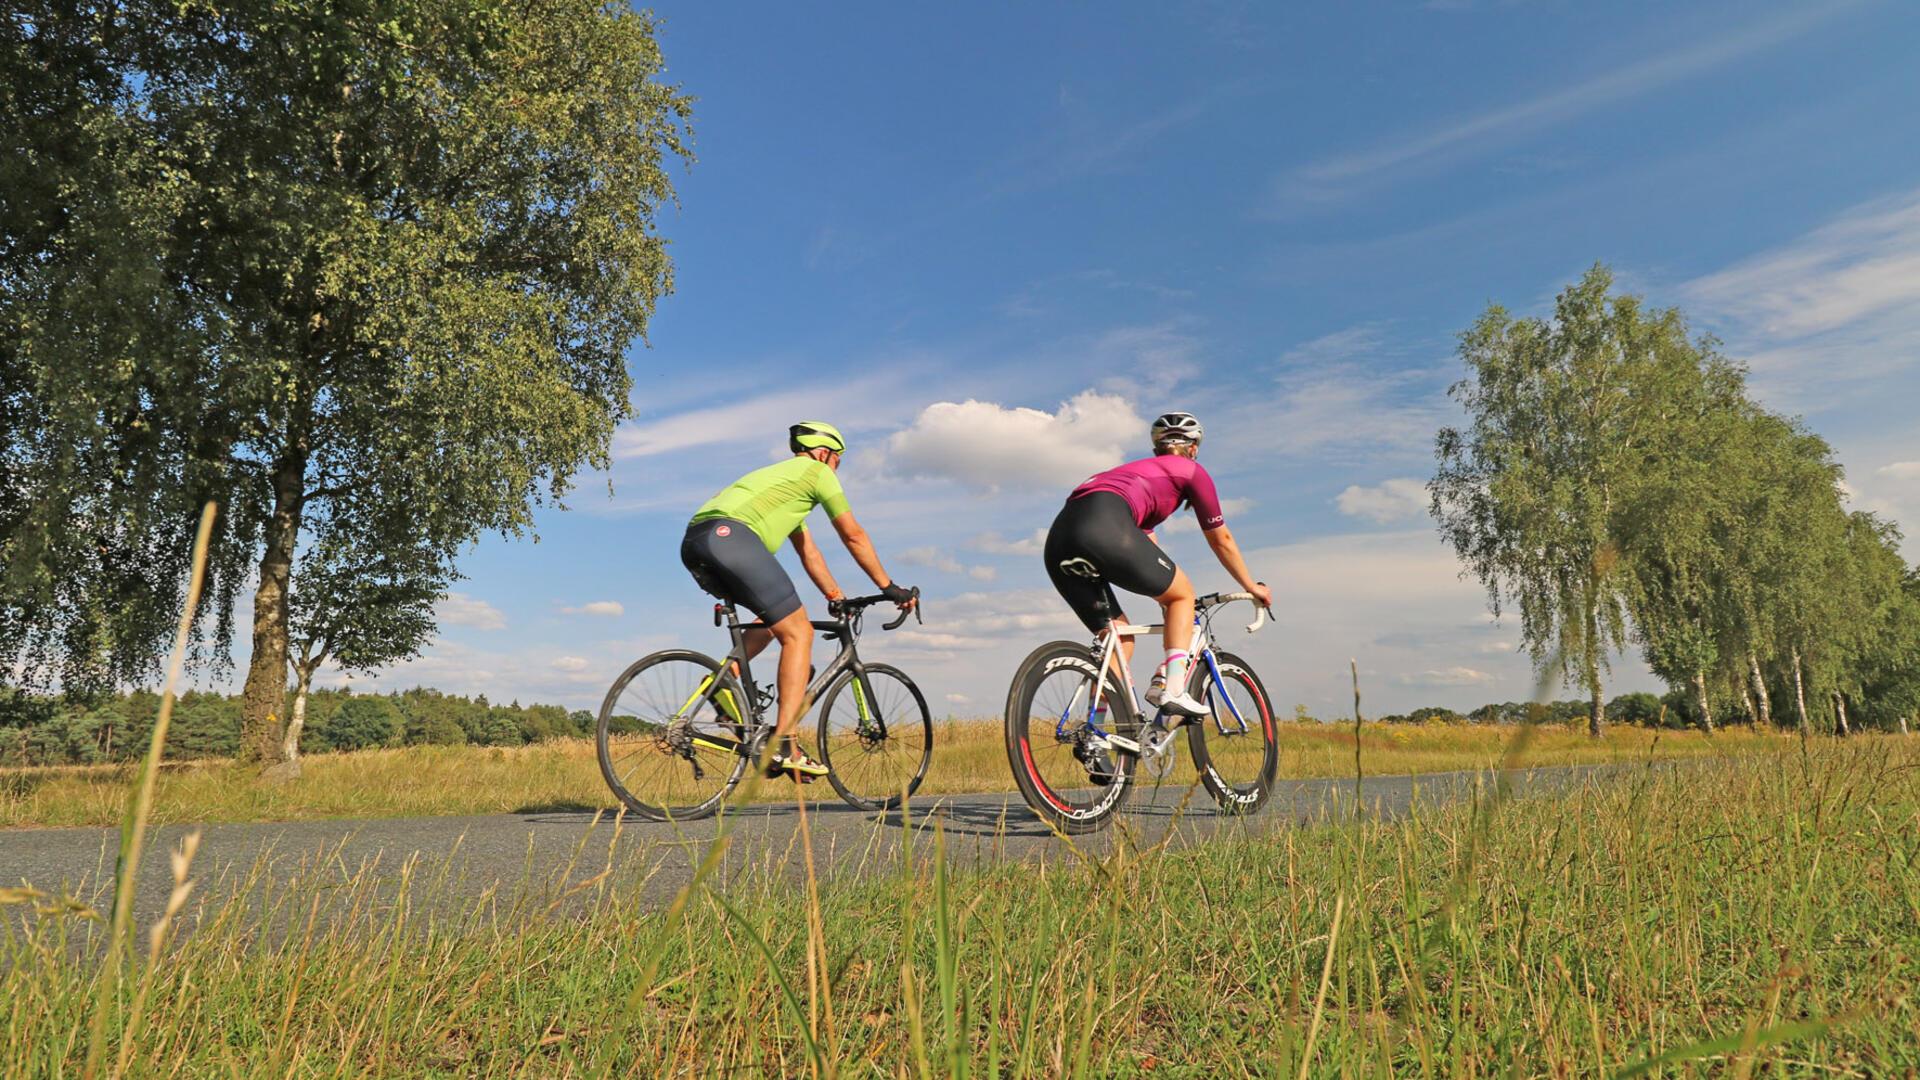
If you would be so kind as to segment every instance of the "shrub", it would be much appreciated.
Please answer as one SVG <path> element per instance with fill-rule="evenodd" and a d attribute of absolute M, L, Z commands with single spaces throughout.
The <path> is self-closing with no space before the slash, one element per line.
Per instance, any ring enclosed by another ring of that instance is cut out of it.
<path fill-rule="evenodd" d="M 326 748 L 338 751 L 349 751 L 389 745 L 398 742 L 403 730 L 403 719 L 397 707 L 389 698 L 378 696 L 355 696 L 347 699 L 318 728 L 317 733 Z"/>

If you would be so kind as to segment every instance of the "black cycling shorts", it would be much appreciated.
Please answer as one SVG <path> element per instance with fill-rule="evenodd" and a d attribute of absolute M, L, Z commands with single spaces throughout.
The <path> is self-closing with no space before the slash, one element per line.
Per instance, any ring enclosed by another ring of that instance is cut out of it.
<path fill-rule="evenodd" d="M 770 625 L 800 609 L 802 604 L 789 575 L 752 529 L 740 522 L 728 519 L 710 519 L 689 524 L 681 549 L 681 559 L 701 589 L 720 599 L 748 608 L 761 620 Z"/>
<path fill-rule="evenodd" d="M 1068 501 L 1054 520 L 1043 548 L 1046 568 L 1052 583 L 1083 623 L 1097 635 L 1121 612 L 1112 586 L 1151 597 L 1163 595 L 1173 583 L 1177 571 L 1174 562 L 1139 528 L 1124 497 L 1110 492 L 1094 492 Z"/>

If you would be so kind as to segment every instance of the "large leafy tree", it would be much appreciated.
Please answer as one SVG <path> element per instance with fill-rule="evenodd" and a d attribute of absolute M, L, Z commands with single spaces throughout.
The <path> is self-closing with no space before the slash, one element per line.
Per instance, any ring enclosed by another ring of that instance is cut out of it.
<path fill-rule="evenodd" d="M 1486 585 L 1494 613 L 1517 606 L 1522 639 L 1537 665 L 1557 664 L 1564 677 L 1588 690 L 1590 734 L 1600 736 L 1604 718 L 1603 677 L 1610 653 L 1626 646 L 1631 581 L 1624 555 L 1642 498 L 1670 455 L 1663 441 L 1677 414 L 1694 407 L 1711 343 L 1694 341 L 1677 310 L 1650 310 L 1635 296 L 1613 293 L 1611 271 L 1598 264 L 1557 297 L 1552 319 L 1518 318 L 1494 304 L 1461 336 L 1458 352 L 1468 373 L 1451 391 L 1469 415 L 1466 429 L 1442 428 L 1436 439 L 1437 471 L 1430 485 L 1433 515 L 1467 568 Z"/>
<path fill-rule="evenodd" d="M 29 567 L 7 579 L 7 613 L 22 622 L 0 646 L 38 671 L 59 655 L 69 671 L 119 679 L 151 667 L 161 635 L 147 623 L 114 624 L 125 597 L 165 589 L 184 562 L 181 503 L 212 496 L 227 509 L 216 562 L 216 612 L 256 572 L 242 755 L 273 761 L 283 756 L 281 721 L 289 657 L 289 591 L 303 531 L 347 501 L 409 508 L 398 542 L 408 551 L 449 551 L 485 529 L 522 530 L 536 505 L 564 494 L 579 468 L 604 464 L 613 426 L 630 412 L 626 353 L 672 279 L 653 216 L 671 196 L 668 166 L 684 153 L 688 98 L 664 82 L 651 19 L 596 0 L 244 0 L 231 4 L 138 0 L 99 8 L 48 3 L 8 26 L 16 54 L 61 54 L 65 68 L 98 73 L 83 101 L 47 105 L 42 145 L 92 125 L 123 160 L 109 169 L 44 152 L 39 166 L 55 171 L 27 239 L 52 258 L 7 257 L 8 310 L 0 341 L 17 367 L 6 400 L 32 402 L 37 414 L 8 421 L 6 453 L 28 466 L 2 542 Z M 147 581 L 118 581 L 113 568 L 131 566 Z"/>

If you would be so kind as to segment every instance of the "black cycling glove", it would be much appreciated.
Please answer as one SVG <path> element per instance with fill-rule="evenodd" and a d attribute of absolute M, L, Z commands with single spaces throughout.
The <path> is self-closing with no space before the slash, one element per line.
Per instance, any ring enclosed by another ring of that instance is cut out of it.
<path fill-rule="evenodd" d="M 914 591 L 895 582 L 882 587 L 881 593 L 887 600 L 901 606 L 914 598 Z"/>

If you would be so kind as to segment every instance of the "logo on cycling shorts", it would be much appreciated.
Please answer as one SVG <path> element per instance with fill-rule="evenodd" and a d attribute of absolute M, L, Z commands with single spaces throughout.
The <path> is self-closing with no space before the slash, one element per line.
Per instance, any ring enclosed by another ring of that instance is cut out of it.
<path fill-rule="evenodd" d="M 717 537 L 724 538 L 731 535 L 731 529 L 729 525 L 722 524 L 716 527 L 715 534 Z"/>
<path fill-rule="evenodd" d="M 1058 565 L 1063 572 L 1091 579 L 1097 579 L 1101 576 L 1098 568 L 1088 560 L 1081 556 L 1061 561 Z"/>
<path fill-rule="evenodd" d="M 1173 569 L 1173 565 L 1166 558 L 1158 558 L 1156 561 L 1163 567 L 1169 569 Z"/>

